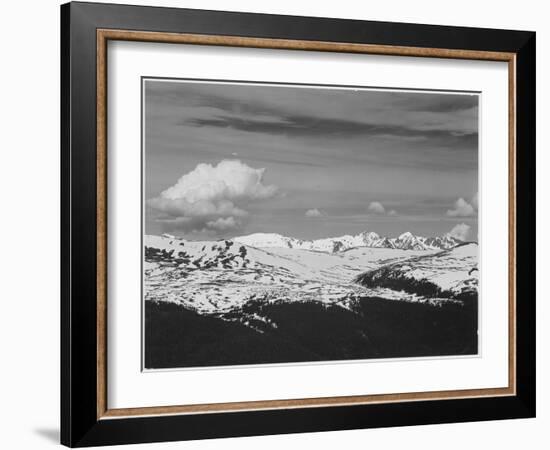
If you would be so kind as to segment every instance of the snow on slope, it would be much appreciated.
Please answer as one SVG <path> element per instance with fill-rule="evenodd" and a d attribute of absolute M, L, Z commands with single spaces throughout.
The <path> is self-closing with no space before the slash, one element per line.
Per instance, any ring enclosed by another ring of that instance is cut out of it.
<path fill-rule="evenodd" d="M 361 296 L 382 296 L 387 298 L 416 300 L 417 296 L 384 288 L 369 288 L 353 282 L 354 278 L 366 271 L 371 271 L 385 264 L 392 263 L 435 252 L 423 250 L 418 251 L 382 248 L 359 247 L 338 253 L 314 251 L 287 247 L 255 248 L 232 240 L 212 241 L 187 241 L 169 236 L 145 236 L 144 292 L 146 300 L 176 302 L 203 313 L 218 313 L 235 309 L 250 300 L 257 299 L 268 301 L 295 301 L 342 302 Z"/>
<path fill-rule="evenodd" d="M 283 248 L 290 248 L 324 252 L 338 252 L 357 247 L 394 248 L 409 250 L 420 250 L 449 249 L 463 242 L 448 235 L 437 237 L 428 237 L 416 236 L 409 232 L 404 233 L 396 238 L 381 237 L 377 233 L 365 231 L 356 235 L 346 235 L 337 237 L 312 240 L 302 240 L 273 233 L 256 233 L 249 235 L 234 238 L 234 241 L 250 246 L 258 248 L 270 248 L 274 247 Z"/>
<path fill-rule="evenodd" d="M 455 297 L 465 294 L 477 292 L 478 280 L 478 245 L 474 243 L 468 243 L 450 249 L 433 254 L 416 257 L 403 261 L 394 262 L 357 277 L 356 282 L 368 287 L 390 287 L 394 289 L 400 288 L 406 291 L 424 295 L 428 293 L 445 297 Z"/>
<path fill-rule="evenodd" d="M 347 235 L 334 238 L 327 238 L 315 240 L 302 240 L 273 233 L 255 233 L 250 235 L 233 238 L 236 241 L 253 247 L 262 248 L 278 247 L 281 248 L 290 248 L 315 251 L 324 252 L 336 252 L 350 248 L 363 246 L 364 247 L 380 247 L 377 244 L 381 239 L 379 235 L 373 232 L 365 232 L 355 236 Z"/>

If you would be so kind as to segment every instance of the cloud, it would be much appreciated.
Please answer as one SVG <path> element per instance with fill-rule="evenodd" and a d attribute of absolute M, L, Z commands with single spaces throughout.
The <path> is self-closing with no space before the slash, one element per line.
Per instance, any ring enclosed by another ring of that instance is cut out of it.
<path fill-rule="evenodd" d="M 477 211 L 478 207 L 478 192 L 476 192 L 474 196 L 472 198 L 471 202 L 473 206 L 474 206 Z"/>
<path fill-rule="evenodd" d="M 185 216 L 172 216 L 168 214 L 164 214 L 156 218 L 156 221 L 163 225 L 164 229 L 167 231 L 182 230 L 186 232 L 210 232 L 214 234 L 220 233 L 225 231 L 241 229 L 246 223 L 248 215 L 246 211 L 239 210 L 240 215 L 222 217 L 218 211 L 212 213 L 191 215 L 191 213 Z"/>
<path fill-rule="evenodd" d="M 455 225 L 449 233 L 446 234 L 449 236 L 454 237 L 463 241 L 467 240 L 471 227 L 468 225 L 464 223 L 460 223 L 460 224 Z"/>
<path fill-rule="evenodd" d="M 223 231 L 232 230 L 240 228 L 240 222 L 233 217 L 229 217 L 223 218 L 220 217 L 214 221 L 207 222 L 207 228 L 215 230 Z"/>
<path fill-rule="evenodd" d="M 368 210 L 371 212 L 377 214 L 385 214 L 385 212 L 386 212 L 384 207 L 380 202 L 376 201 L 369 203 Z"/>
<path fill-rule="evenodd" d="M 374 214 L 393 216 L 397 216 L 397 211 L 393 209 L 392 209 L 388 211 L 386 209 L 382 203 L 377 201 L 374 201 L 370 203 L 368 207 L 368 211 Z"/>
<path fill-rule="evenodd" d="M 448 95 L 444 96 L 440 95 L 426 95 L 422 97 L 417 97 L 415 102 L 411 102 L 405 106 L 410 110 L 415 111 L 421 111 L 439 113 L 451 113 L 470 110 L 478 107 L 478 95 Z"/>
<path fill-rule="evenodd" d="M 233 202 L 223 199 L 214 201 L 202 200 L 194 202 L 190 202 L 184 199 L 168 199 L 160 197 L 151 199 L 147 202 L 149 206 L 163 213 L 169 217 L 185 217 L 189 218 L 196 217 L 209 217 L 234 216 L 243 217 L 247 215 L 247 212 L 235 206 Z"/>
<path fill-rule="evenodd" d="M 321 217 L 324 215 L 319 209 L 315 208 L 311 209 L 310 209 L 305 212 L 305 216 L 308 217 L 312 218 Z"/>
<path fill-rule="evenodd" d="M 446 214 L 451 217 L 466 217 L 475 215 L 475 211 L 474 207 L 463 198 L 459 198 L 454 204 L 453 209 L 448 210 Z"/>
<path fill-rule="evenodd" d="M 175 184 L 161 193 L 159 197 L 148 200 L 147 204 L 163 216 L 157 220 L 170 228 L 188 231 L 205 231 L 212 230 L 218 232 L 242 228 L 248 213 L 243 207 L 249 203 L 267 199 L 276 195 L 278 188 L 274 185 L 267 185 L 262 182 L 265 169 L 255 169 L 237 160 L 224 160 L 216 165 L 206 164 L 200 164 L 193 170 L 181 176 Z"/>
<path fill-rule="evenodd" d="M 219 114 L 204 118 L 191 118 L 183 122 L 182 125 L 196 127 L 222 128 L 253 133 L 259 133 L 275 135 L 313 137 L 324 136 L 330 138 L 339 138 L 343 136 L 367 136 L 413 138 L 420 138 L 424 140 L 439 140 L 462 145 L 477 146 L 478 136 L 477 130 L 462 130 L 433 123 L 422 126 L 412 127 L 402 124 L 392 124 L 381 122 L 371 122 L 358 120 L 320 117 L 317 113 L 305 115 L 286 114 L 282 112 L 274 116 L 264 116 L 260 115 L 248 116 L 240 116 L 233 114 Z"/>
<path fill-rule="evenodd" d="M 191 203 L 199 201 L 214 201 L 222 199 L 232 200 L 245 199 L 260 199 L 272 197 L 277 192 L 277 187 L 273 185 L 263 185 L 262 180 L 265 169 L 254 169 L 238 160 L 223 160 L 216 166 L 209 164 L 200 164 L 192 171 L 180 177 L 176 184 L 161 193 L 162 198 L 171 200 L 184 199 Z"/>

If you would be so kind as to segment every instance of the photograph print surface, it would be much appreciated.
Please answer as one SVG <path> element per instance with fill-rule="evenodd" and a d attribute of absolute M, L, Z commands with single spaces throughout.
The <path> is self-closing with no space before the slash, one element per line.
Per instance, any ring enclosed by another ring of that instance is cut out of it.
<path fill-rule="evenodd" d="M 473 355 L 478 354 L 478 119 L 479 97 L 478 93 L 417 91 L 350 87 L 142 78 L 143 187 L 143 361 L 145 370 L 222 366 Z"/>

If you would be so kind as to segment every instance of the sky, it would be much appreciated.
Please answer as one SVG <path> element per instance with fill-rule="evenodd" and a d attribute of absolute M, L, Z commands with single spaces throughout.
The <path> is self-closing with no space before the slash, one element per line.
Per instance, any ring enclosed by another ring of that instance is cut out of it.
<path fill-rule="evenodd" d="M 190 239 L 225 238 L 257 232 L 277 233 L 303 239 L 311 239 L 372 231 L 384 236 L 394 237 L 406 231 L 425 236 L 439 236 L 450 232 L 465 239 L 477 240 L 478 136 L 478 95 L 469 93 L 445 93 L 309 86 L 145 79 L 143 92 L 144 172 L 144 221 L 146 234 L 170 233 Z"/>

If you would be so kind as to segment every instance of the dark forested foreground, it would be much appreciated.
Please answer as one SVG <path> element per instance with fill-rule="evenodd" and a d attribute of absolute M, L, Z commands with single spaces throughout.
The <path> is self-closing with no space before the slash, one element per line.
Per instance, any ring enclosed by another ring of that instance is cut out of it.
<path fill-rule="evenodd" d="M 145 367 L 149 369 L 206 366 L 364 359 L 477 354 L 477 300 L 473 297 L 461 303 L 451 303 L 440 306 L 374 298 L 363 298 L 357 302 L 352 310 L 313 302 L 273 303 L 249 303 L 237 314 L 225 316 L 226 320 L 214 316 L 202 315 L 178 305 L 162 302 L 145 302 Z"/>

